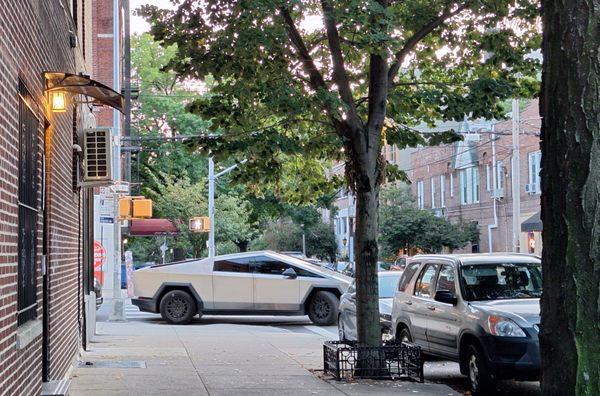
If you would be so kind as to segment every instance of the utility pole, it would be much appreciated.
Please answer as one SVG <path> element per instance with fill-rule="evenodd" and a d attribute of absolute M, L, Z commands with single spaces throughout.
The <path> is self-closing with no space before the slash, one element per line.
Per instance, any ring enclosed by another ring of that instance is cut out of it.
<path fill-rule="evenodd" d="M 215 229 L 214 200 L 214 188 L 215 180 L 237 168 L 238 164 L 233 165 L 216 174 L 214 172 L 214 161 L 212 155 L 209 154 L 209 171 L 208 180 L 209 184 L 208 193 L 209 194 L 208 201 L 208 209 L 210 222 L 209 229 L 208 252 L 208 258 L 214 257 L 216 253 L 215 246 Z M 245 159 L 240 162 L 241 165 L 248 161 Z"/>
<path fill-rule="evenodd" d="M 215 256 L 215 246 L 214 223 L 214 185 L 215 181 L 214 168 L 214 161 L 212 155 L 209 155 L 208 163 L 209 167 L 209 171 L 208 180 L 209 183 L 208 188 L 208 195 L 209 193 L 208 202 L 208 209 L 210 222 L 209 227 L 208 254 L 208 257 L 211 258 Z"/>
<path fill-rule="evenodd" d="M 306 245 L 305 230 L 303 222 L 301 225 L 302 231 L 302 248 L 303 254 L 306 258 Z"/>
<path fill-rule="evenodd" d="M 130 13 L 129 0 L 123 0 L 122 6 L 123 6 L 124 35 L 123 42 L 123 69 L 125 110 L 123 132 L 124 137 L 130 137 L 131 133 L 131 52 L 130 27 Z M 126 182 L 131 182 L 131 152 L 126 150 L 125 157 L 125 173 L 124 177 Z"/>
<path fill-rule="evenodd" d="M 512 248 L 513 252 L 520 252 L 520 230 L 521 226 L 520 199 L 520 156 L 519 127 L 520 120 L 519 101 L 518 99 L 513 99 L 512 104 L 512 148 L 511 171 L 512 193 L 512 210 L 513 220 L 512 224 L 513 232 Z"/>

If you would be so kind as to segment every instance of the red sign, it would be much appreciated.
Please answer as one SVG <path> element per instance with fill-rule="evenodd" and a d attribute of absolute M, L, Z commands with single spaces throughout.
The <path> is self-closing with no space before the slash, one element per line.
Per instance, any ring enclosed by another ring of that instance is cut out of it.
<path fill-rule="evenodd" d="M 103 284 L 103 265 L 106 259 L 106 250 L 99 241 L 94 241 L 94 276 L 98 279 L 101 284 Z"/>

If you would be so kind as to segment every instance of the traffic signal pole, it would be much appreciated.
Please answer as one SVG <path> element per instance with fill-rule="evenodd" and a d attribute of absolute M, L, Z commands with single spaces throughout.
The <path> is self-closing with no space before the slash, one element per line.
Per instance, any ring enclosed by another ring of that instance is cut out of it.
<path fill-rule="evenodd" d="M 214 165 L 214 161 L 212 155 L 209 155 L 208 163 L 209 167 L 208 184 L 208 195 L 209 193 L 208 202 L 208 209 L 210 221 L 209 229 L 208 250 L 208 257 L 211 258 L 215 256 L 215 241 L 214 218 L 214 187 L 215 182 Z"/>
<path fill-rule="evenodd" d="M 215 180 L 237 168 L 239 164 L 235 164 L 215 174 L 214 171 L 214 161 L 212 155 L 209 155 L 208 163 L 209 167 L 208 172 L 208 209 L 210 222 L 209 229 L 208 252 L 208 257 L 211 258 L 216 255 L 215 244 L 215 229 L 214 200 L 214 190 Z M 248 160 L 244 159 L 239 163 L 242 164 Z"/>

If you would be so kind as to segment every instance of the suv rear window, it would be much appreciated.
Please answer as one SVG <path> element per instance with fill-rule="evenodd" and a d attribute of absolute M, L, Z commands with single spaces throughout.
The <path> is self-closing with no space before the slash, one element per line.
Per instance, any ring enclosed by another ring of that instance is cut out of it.
<path fill-rule="evenodd" d="M 413 262 L 408 265 L 404 271 L 400 281 L 399 283 L 398 290 L 402 292 L 404 292 L 408 286 L 410 281 L 418 269 L 421 263 L 417 262 Z"/>

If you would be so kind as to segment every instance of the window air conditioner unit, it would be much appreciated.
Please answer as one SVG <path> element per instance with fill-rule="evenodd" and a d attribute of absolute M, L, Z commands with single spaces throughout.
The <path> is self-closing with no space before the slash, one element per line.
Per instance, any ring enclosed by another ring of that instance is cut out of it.
<path fill-rule="evenodd" d="M 465 133 L 464 136 L 464 141 L 469 142 L 479 142 L 481 139 L 481 137 L 479 133 Z"/>
<path fill-rule="evenodd" d="M 492 198 L 499 199 L 504 198 L 504 189 L 502 188 L 498 188 L 494 190 L 492 190 L 491 194 Z"/>
<path fill-rule="evenodd" d="M 84 130 L 83 152 L 84 156 L 83 165 L 83 186 L 98 186 L 107 185 L 112 183 L 112 144 L 110 128 L 90 128 Z"/>

